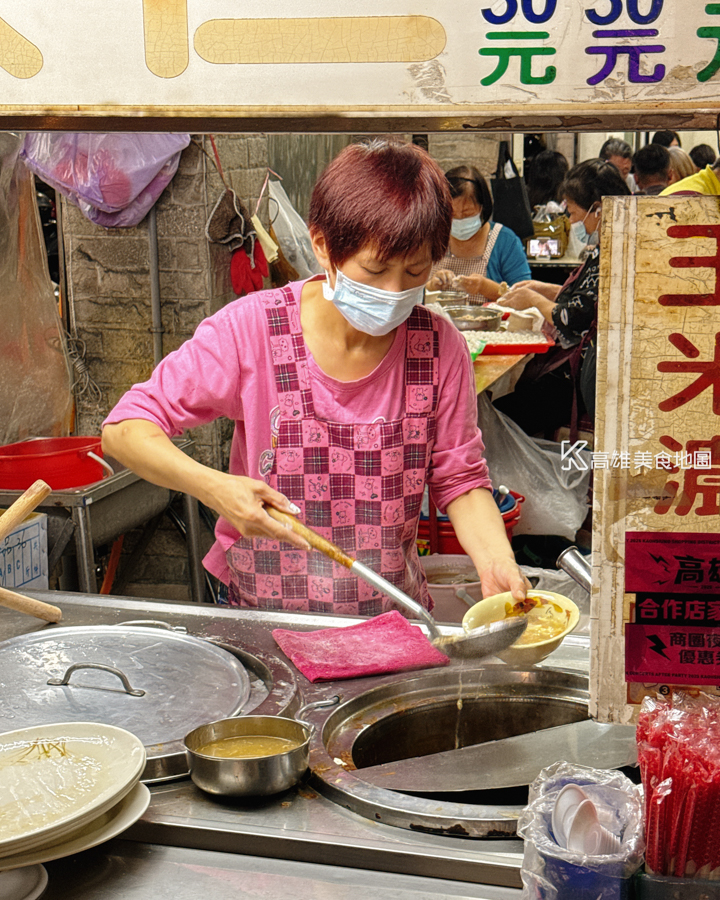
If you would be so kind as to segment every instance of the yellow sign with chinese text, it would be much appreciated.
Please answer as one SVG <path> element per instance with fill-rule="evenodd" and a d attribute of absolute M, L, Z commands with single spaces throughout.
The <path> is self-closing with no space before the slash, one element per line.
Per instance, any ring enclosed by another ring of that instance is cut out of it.
<path fill-rule="evenodd" d="M 286 116 L 366 116 L 370 124 L 382 110 L 391 118 L 417 114 L 425 127 L 457 127 L 456 117 L 484 116 L 482 126 L 505 131 L 510 121 L 524 115 L 526 130 L 554 115 L 588 115 L 593 121 L 558 119 L 555 127 L 593 127 L 613 117 L 631 124 L 641 108 L 645 115 L 674 113 L 674 127 L 711 127 L 720 103 L 720 3 L 681 4 L 667 0 L 492 0 L 483 3 L 437 0 L 346 0 L 339 16 L 337 4 L 277 1 L 269 11 L 230 0 L 23 0 L 0 0 L 0 113 L 4 116 L 240 116 L 270 119 Z"/>

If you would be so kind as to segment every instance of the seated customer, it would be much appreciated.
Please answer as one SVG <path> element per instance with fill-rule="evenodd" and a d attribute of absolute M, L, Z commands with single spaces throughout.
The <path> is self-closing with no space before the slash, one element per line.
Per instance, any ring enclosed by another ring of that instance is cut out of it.
<path fill-rule="evenodd" d="M 433 267 L 427 289 L 431 291 L 460 289 L 469 293 L 471 302 L 480 303 L 496 300 L 502 294 L 501 283 L 511 284 L 530 278 L 530 269 L 525 250 L 520 240 L 511 229 L 490 221 L 494 204 L 487 182 L 478 170 L 471 166 L 461 166 L 446 172 L 452 200 L 453 215 L 449 247 L 445 256 Z"/>
<path fill-rule="evenodd" d="M 553 201 L 557 202 L 561 201 L 560 189 L 569 169 L 569 165 L 565 156 L 558 151 L 550 150 L 543 150 L 531 159 L 526 167 L 525 177 L 531 210 Z"/>
<path fill-rule="evenodd" d="M 617 138 L 611 138 L 604 143 L 599 153 L 599 157 L 612 163 L 620 172 L 623 178 L 626 182 L 631 192 L 636 190 L 636 186 L 634 177 L 631 173 L 633 157 L 631 146 L 624 140 Z"/>
<path fill-rule="evenodd" d="M 651 143 L 658 144 L 667 148 L 674 147 L 681 147 L 681 141 L 677 132 L 668 130 L 663 130 L 655 133 L 652 139 Z"/>
<path fill-rule="evenodd" d="M 692 148 L 689 152 L 692 161 L 697 171 L 703 169 L 709 165 L 714 165 L 718 155 L 714 149 L 710 145 L 703 143 Z"/>
<path fill-rule="evenodd" d="M 532 281 L 515 285 L 498 303 L 516 311 L 536 307 L 556 331 L 558 346 L 533 358 L 524 371 L 513 393 L 499 399 L 494 405 L 518 424 L 528 434 L 552 434 L 561 426 L 571 421 L 576 400 L 581 400 L 590 417 L 595 417 L 595 347 L 599 270 L 599 233 L 603 197 L 629 195 L 630 191 L 615 166 L 600 158 L 578 164 L 570 171 L 562 189 L 573 231 L 588 242 L 589 252 L 585 262 L 574 271 L 563 286 Z"/>
<path fill-rule="evenodd" d="M 670 175 L 669 184 L 671 185 L 681 180 L 694 174 L 696 171 L 691 159 L 685 151 L 678 147 L 670 147 L 668 151 L 670 155 Z"/>
<path fill-rule="evenodd" d="M 633 158 L 634 173 L 637 187 L 637 192 L 646 195 L 657 195 L 669 184 L 670 170 L 670 154 L 667 148 L 659 144 L 648 144 L 636 152 Z"/>

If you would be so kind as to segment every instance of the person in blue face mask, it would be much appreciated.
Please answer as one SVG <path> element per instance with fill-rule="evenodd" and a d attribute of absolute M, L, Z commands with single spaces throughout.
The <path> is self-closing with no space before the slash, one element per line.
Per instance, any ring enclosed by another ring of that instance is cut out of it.
<path fill-rule="evenodd" d="M 495 405 L 530 434 L 551 434 L 559 427 L 571 422 L 574 395 L 581 401 L 575 408 L 586 411 L 594 420 L 595 406 L 595 345 L 600 257 L 599 239 L 603 197 L 630 195 L 630 190 L 618 169 L 611 162 L 598 158 L 580 163 L 571 169 L 561 188 L 572 231 L 585 249 L 585 258 L 562 286 L 532 280 L 515 285 L 499 302 L 501 306 L 520 311 L 535 307 L 545 318 L 547 330 L 555 337 L 557 346 L 541 357 L 536 357 L 526 368 L 512 395 L 498 399 Z"/>
<path fill-rule="evenodd" d="M 433 268 L 427 290 L 461 290 L 468 293 L 471 303 L 483 303 L 496 300 L 503 292 L 501 284 L 510 285 L 530 278 L 530 269 L 526 253 L 520 240 L 510 229 L 491 221 L 493 202 L 486 180 L 474 166 L 461 166 L 445 172 L 452 199 L 453 217 L 448 252 Z"/>
<path fill-rule="evenodd" d="M 529 585 L 517 565 L 492 490 L 478 425 L 474 374 L 466 340 L 450 321 L 421 305 L 431 268 L 446 252 L 452 218 L 451 197 L 443 172 L 425 151 L 411 144 L 379 140 L 349 145 L 328 166 L 313 189 L 307 226 L 321 273 L 308 279 L 254 293 L 230 303 L 200 324 L 194 336 L 157 366 L 149 382 L 132 387 L 104 423 L 103 447 L 147 480 L 197 497 L 219 514 L 215 542 L 204 565 L 225 585 L 229 606 L 368 616 L 393 609 L 393 600 L 322 554 L 312 552 L 305 541 L 268 514 L 268 506 L 291 514 L 430 609 L 433 604 L 418 555 L 416 536 L 426 486 L 437 509 L 448 514 L 456 534 L 478 571 L 484 596 L 509 591 L 522 600 Z M 220 472 L 180 452 L 167 437 L 222 417 L 235 421 L 228 472 Z"/>

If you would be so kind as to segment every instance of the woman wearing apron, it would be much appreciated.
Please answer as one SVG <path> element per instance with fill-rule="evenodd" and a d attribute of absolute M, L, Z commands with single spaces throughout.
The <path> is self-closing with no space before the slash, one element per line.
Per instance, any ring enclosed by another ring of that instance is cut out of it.
<path fill-rule="evenodd" d="M 428 290 L 462 290 L 468 293 L 471 303 L 484 303 L 497 300 L 502 294 L 501 284 L 511 285 L 531 278 L 528 260 L 522 243 L 512 230 L 492 221 L 493 202 L 486 180 L 474 166 L 460 166 L 445 173 L 452 199 L 453 217 L 449 247 L 444 257 L 434 266 L 427 286 Z"/>
<path fill-rule="evenodd" d="M 428 155 L 413 145 L 374 141 L 347 147 L 326 169 L 313 190 L 309 220 L 314 252 L 326 275 L 240 298 L 200 324 L 193 338 L 159 364 L 149 382 L 132 387 L 104 422 L 103 449 L 149 481 L 195 496 L 219 514 L 215 544 L 205 559 L 206 568 L 226 585 L 231 605 L 369 616 L 393 607 L 388 598 L 320 554 L 267 514 L 266 505 L 291 513 L 428 607 L 432 605 L 414 544 L 425 485 L 441 512 L 446 510 L 462 544 L 475 563 L 486 595 L 508 590 L 523 598 L 527 585 L 515 561 L 494 501 L 477 424 L 473 373 L 465 341 L 453 325 L 422 307 L 423 290 L 432 266 L 445 253 L 451 221 L 450 196 L 442 173 Z M 228 473 L 219 472 L 187 457 L 169 438 L 222 416 L 236 422 Z"/>

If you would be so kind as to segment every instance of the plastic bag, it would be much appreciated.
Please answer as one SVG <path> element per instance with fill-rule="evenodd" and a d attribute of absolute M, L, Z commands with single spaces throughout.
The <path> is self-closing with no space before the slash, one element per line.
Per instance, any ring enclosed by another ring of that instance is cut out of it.
<path fill-rule="evenodd" d="M 32 175 L 17 159 L 23 138 L 11 133 L 2 133 L 0 137 L 0 281 L 2 285 L 0 302 L 0 444 L 14 443 L 32 436 L 59 436 L 68 434 L 72 405 L 70 370 L 63 332 L 60 325 L 54 293 L 48 270 Z"/>
<path fill-rule="evenodd" d="M 533 222 L 549 222 L 556 218 L 561 216 L 565 217 L 565 204 L 553 201 L 549 201 L 548 203 L 535 206 L 533 218 Z"/>
<path fill-rule="evenodd" d="M 643 701 L 637 731 L 639 761 L 646 794 L 645 817 L 648 845 L 647 864 L 654 873 L 684 878 L 695 877 L 716 880 L 720 875 L 720 852 L 717 841 L 718 810 L 720 806 L 720 702 L 717 697 L 702 693 L 696 696 L 677 690 L 668 700 L 647 698 Z"/>
<path fill-rule="evenodd" d="M 277 204 L 278 212 L 272 222 L 275 235 L 285 257 L 297 272 L 302 280 L 316 274 L 320 274 L 322 270 L 313 253 L 310 236 L 307 226 L 301 217 L 294 208 L 281 184 L 277 181 L 269 181 L 268 186 L 270 197 Z M 273 211 L 271 206 L 271 215 Z"/>
<path fill-rule="evenodd" d="M 586 461 L 587 471 L 580 471 L 575 455 L 563 461 L 561 457 L 561 445 L 552 441 L 530 438 L 511 420 L 494 407 L 486 395 L 482 394 L 478 399 L 478 419 L 485 447 L 485 456 L 494 485 L 506 484 L 526 498 L 519 523 L 513 530 L 517 534 L 558 535 L 573 541 L 587 514 L 587 500 L 590 472 L 590 453 L 581 454 L 580 458 Z"/>
<path fill-rule="evenodd" d="M 566 251 L 566 256 L 571 259 L 583 260 L 588 252 L 588 244 L 580 240 L 575 232 L 572 228 L 569 228 L 568 233 L 568 239 Z"/>
<path fill-rule="evenodd" d="M 105 227 L 128 227 L 136 225 L 142 220 L 172 179 L 178 167 L 181 152 L 190 142 L 190 134 L 123 134 L 61 133 L 34 133 L 26 135 L 21 156 L 29 168 L 78 207 L 89 220 Z"/>
<path fill-rule="evenodd" d="M 534 234 L 533 239 L 545 239 L 556 240 L 558 243 L 558 256 L 564 256 L 567 250 L 570 231 L 569 221 L 565 214 L 552 219 L 548 217 L 538 220 L 537 216 L 533 221 Z"/>
<path fill-rule="evenodd" d="M 524 900 L 619 900 L 631 897 L 631 878 L 643 863 L 644 846 L 642 816 L 642 790 L 620 772 L 577 766 L 561 761 L 543 770 L 530 787 L 529 802 L 518 819 L 518 833 L 525 841 L 522 871 Z M 567 784 L 577 784 L 595 804 L 601 824 L 621 840 L 621 848 L 617 853 L 589 856 L 569 850 L 557 843 L 552 827 L 552 814 L 559 791 Z"/>

